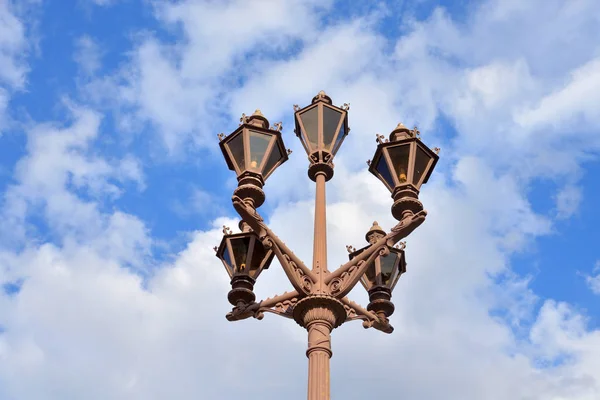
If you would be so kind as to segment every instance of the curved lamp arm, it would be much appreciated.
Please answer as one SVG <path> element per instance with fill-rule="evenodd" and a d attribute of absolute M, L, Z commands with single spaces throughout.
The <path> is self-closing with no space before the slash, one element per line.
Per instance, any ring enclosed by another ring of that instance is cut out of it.
<path fill-rule="evenodd" d="M 281 264 L 288 278 L 294 287 L 299 293 L 310 294 L 313 285 L 318 281 L 311 270 L 305 266 L 303 262 L 266 226 L 263 219 L 254 207 L 244 201 L 239 197 L 234 195 L 232 198 L 233 206 L 244 222 L 246 222 L 258 236 L 263 245 L 268 248 L 272 248 L 277 258 Z"/>
<path fill-rule="evenodd" d="M 340 298 L 348 294 L 366 271 L 370 263 L 374 261 L 377 256 L 389 254 L 389 247 L 393 246 L 399 241 L 407 236 L 425 221 L 427 211 L 423 210 L 415 214 L 409 214 L 393 227 L 389 233 L 357 256 L 325 277 L 325 284 L 328 285 L 331 292 L 335 297 Z"/>
<path fill-rule="evenodd" d="M 394 329 L 389 323 L 390 322 L 383 321 L 374 313 L 365 309 L 358 304 L 352 301 L 348 297 L 344 297 L 339 300 L 344 304 L 348 315 L 347 320 L 363 320 L 363 327 L 368 328 L 372 327 L 385 333 L 392 333 Z"/>
<path fill-rule="evenodd" d="M 231 312 L 226 315 L 227 320 L 232 321 L 237 321 L 253 317 L 260 320 L 264 317 L 264 312 L 270 312 L 285 317 L 292 318 L 292 312 L 295 305 L 303 296 L 297 291 L 290 292 L 286 292 L 281 295 L 277 295 L 259 302 L 253 302 L 249 304 L 234 307 Z"/>

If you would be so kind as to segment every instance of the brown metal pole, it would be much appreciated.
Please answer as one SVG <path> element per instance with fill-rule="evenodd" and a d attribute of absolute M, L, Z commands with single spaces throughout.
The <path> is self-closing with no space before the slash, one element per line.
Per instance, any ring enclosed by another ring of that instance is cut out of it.
<path fill-rule="evenodd" d="M 304 325 L 308 331 L 308 349 L 306 353 L 309 360 L 308 383 L 308 400 L 330 400 L 330 359 L 332 355 L 330 334 L 334 326 L 335 320 L 334 314 L 328 307 L 314 307 L 304 317 Z M 327 269 L 326 208 L 326 177 L 324 173 L 316 173 L 316 183 L 313 262 L 313 270 L 317 278 L 315 294 L 320 295 L 324 293 L 324 274 Z"/>
<path fill-rule="evenodd" d="M 326 181 L 326 177 L 324 173 L 317 173 L 316 178 L 315 218 L 314 225 L 313 269 L 317 277 L 317 286 L 315 294 L 324 294 L 323 288 L 324 284 L 323 280 L 323 276 L 327 268 L 327 248 L 326 225 L 326 193 L 325 189 Z"/>
<path fill-rule="evenodd" d="M 335 320 L 333 312 L 326 307 L 311 309 L 307 314 L 304 319 L 308 332 L 308 349 L 306 353 L 309 360 L 308 385 L 308 400 L 330 400 L 330 359 L 332 355 L 331 346 L 331 332 L 333 328 Z"/>

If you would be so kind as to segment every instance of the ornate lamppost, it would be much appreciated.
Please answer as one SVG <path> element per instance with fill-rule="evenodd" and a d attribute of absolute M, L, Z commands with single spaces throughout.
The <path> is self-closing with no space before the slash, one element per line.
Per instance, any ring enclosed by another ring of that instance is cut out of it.
<path fill-rule="evenodd" d="M 348 126 L 348 105 L 334 106 L 330 97 L 321 91 L 306 108 L 295 107 L 295 131 L 307 153 L 309 162 L 308 175 L 316 184 L 313 261 L 310 269 L 271 231 L 257 211 L 265 199 L 263 187 L 268 176 L 287 159 L 291 151 L 285 149 L 281 135 L 281 123 L 270 126 L 269 121 L 258 110 L 251 116 L 242 115 L 240 126 L 229 135 L 219 134 L 220 146 L 229 168 L 237 173 L 238 185 L 232 197 L 233 206 L 241 218 L 240 225 L 241 233 L 234 234 L 224 226 L 224 239 L 215 249 L 231 278 L 232 288 L 227 298 L 234 307 L 226 317 L 230 322 L 251 317 L 262 319 L 265 311 L 293 319 L 308 331 L 308 400 L 330 400 L 330 382 L 329 361 L 331 357 L 331 331 L 345 322 L 362 319 L 364 328 L 372 327 L 386 333 L 394 331 L 388 319 L 395 309 L 390 296 L 400 276 L 406 269 L 403 243 L 396 244 L 424 222 L 427 213 L 418 198 L 420 186 L 427 181 L 437 163 L 439 149 L 431 150 L 421 142 L 417 128 L 410 130 L 400 123 L 387 138 L 377 135 L 378 146 L 372 162 L 368 162 L 370 172 L 379 178 L 391 192 L 394 200 L 391 211 L 399 223 L 387 233 L 375 222 L 366 235 L 368 246 L 357 250 L 348 245 L 350 261 L 331 272 L 327 267 L 326 224 L 326 206 L 325 185 L 334 175 L 333 159 L 350 130 Z M 255 281 L 263 269 L 268 268 L 274 256 L 277 258 L 293 287 L 293 291 L 257 302 L 253 290 Z M 360 281 L 368 291 L 370 302 L 366 309 L 347 298 L 347 294 Z"/>

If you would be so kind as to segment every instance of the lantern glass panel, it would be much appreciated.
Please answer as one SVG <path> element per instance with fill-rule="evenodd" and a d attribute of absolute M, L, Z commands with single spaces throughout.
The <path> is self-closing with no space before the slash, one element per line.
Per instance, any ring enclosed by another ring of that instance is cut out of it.
<path fill-rule="evenodd" d="M 389 169 L 388 164 L 384 155 L 385 154 L 382 154 L 379 159 L 376 166 L 376 170 L 390 187 L 392 190 L 395 186 L 394 180 L 392 174 Z"/>
<path fill-rule="evenodd" d="M 269 144 L 272 138 L 271 136 L 259 132 L 253 131 L 249 131 L 250 145 L 250 169 L 258 170 L 264 158 Z"/>
<path fill-rule="evenodd" d="M 336 152 L 340 145 L 346 134 L 346 125 L 345 121 L 343 122 L 342 122 L 338 136 L 336 138 L 335 143 L 332 149 L 332 152 Z"/>
<path fill-rule="evenodd" d="M 246 262 L 249 248 L 250 237 L 239 237 L 231 240 L 231 246 L 235 262 L 236 267 L 235 272 L 241 273 L 244 272 Z"/>
<path fill-rule="evenodd" d="M 426 153 L 420 146 L 417 146 L 416 153 L 415 166 L 413 183 L 417 186 L 421 179 L 426 172 L 427 168 L 432 157 Z"/>
<path fill-rule="evenodd" d="M 231 153 L 234 159 L 233 162 L 237 164 L 240 170 L 246 170 L 245 164 L 245 160 L 243 140 L 243 135 L 244 134 L 240 133 L 229 141 L 226 145 L 228 146 Z"/>
<path fill-rule="evenodd" d="M 252 278 L 256 278 L 260 271 L 260 267 L 266 255 L 265 249 L 261 242 L 255 240 L 252 258 L 250 264 L 249 274 Z"/>
<path fill-rule="evenodd" d="M 392 162 L 393 168 L 399 183 L 400 184 L 406 183 L 408 179 L 408 170 L 410 154 L 410 145 L 401 145 L 403 146 L 389 147 L 388 149 L 389 155 Z"/>
<path fill-rule="evenodd" d="M 226 266 L 226 268 L 231 272 L 229 273 L 233 273 L 233 265 L 231 259 L 230 253 L 228 248 L 225 246 L 222 257 L 223 257 L 223 261 L 225 262 Z"/>
<path fill-rule="evenodd" d="M 381 283 L 384 285 L 389 287 L 392 282 L 397 272 L 395 267 L 397 259 L 397 254 L 391 251 L 388 256 L 380 257 L 381 277 Z"/>
<path fill-rule="evenodd" d="M 342 113 L 327 106 L 323 106 L 323 143 L 325 148 L 331 149 L 331 146 L 338 128 Z"/>
<path fill-rule="evenodd" d="M 264 168 L 263 169 L 263 175 L 268 176 L 273 169 L 282 158 L 284 157 L 278 145 L 276 144 L 275 144 L 267 161 Z"/>
<path fill-rule="evenodd" d="M 371 288 L 375 283 L 376 274 L 375 267 L 375 263 L 373 262 L 367 269 L 365 273 L 361 278 L 363 284 L 367 290 Z"/>
<path fill-rule="evenodd" d="M 318 107 L 314 107 L 299 115 L 300 118 L 304 127 L 304 132 L 308 140 L 309 144 L 312 148 L 311 150 L 316 149 L 318 144 Z"/>

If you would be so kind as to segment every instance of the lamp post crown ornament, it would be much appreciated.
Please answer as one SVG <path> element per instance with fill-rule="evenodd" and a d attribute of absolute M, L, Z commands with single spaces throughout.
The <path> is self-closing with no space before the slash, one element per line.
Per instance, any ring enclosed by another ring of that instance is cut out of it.
<path fill-rule="evenodd" d="M 374 221 L 371 227 L 367 232 L 365 236 L 366 241 L 370 243 L 374 243 L 379 239 L 385 236 L 385 232 L 379 225 L 377 221 Z"/>
<path fill-rule="evenodd" d="M 227 227 L 223 227 L 223 240 L 215 250 L 231 279 L 231 288 L 227 298 L 233 307 L 226 317 L 230 322 L 253 317 L 261 320 L 266 312 L 293 319 L 308 332 L 308 400 L 329 400 L 329 360 L 332 355 L 330 332 L 345 322 L 361 320 L 365 328 L 374 328 L 386 333 L 394 331 L 388 320 L 393 311 L 392 291 L 406 268 L 403 239 L 424 222 L 427 214 L 418 198 L 419 190 L 433 170 L 439 156 L 420 141 L 418 128 L 410 130 L 400 122 L 387 138 L 377 134 L 377 148 L 368 169 L 390 190 L 393 200 L 392 215 L 399 221 L 387 234 L 375 220 L 365 236 L 368 246 L 358 249 L 346 245 L 350 260 L 335 270 L 328 270 L 325 183 L 333 177 L 333 159 L 349 132 L 348 119 L 349 103 L 338 108 L 324 91 L 320 91 L 305 108 L 294 105 L 295 133 L 306 151 L 309 161 L 308 176 L 316 183 L 312 265 L 306 265 L 267 225 L 257 210 L 265 200 L 264 186 L 267 178 L 286 161 L 291 153 L 283 144 L 281 122 L 270 127 L 269 122 L 258 108 L 250 117 L 242 114 L 239 127 L 229 135 L 219 134 L 219 144 L 229 168 L 237 173 L 238 185 L 232 196 L 233 207 L 242 219 L 239 223 L 240 233 L 234 233 Z M 257 302 L 253 289 L 259 274 L 268 268 L 276 256 L 294 290 Z M 359 281 L 368 291 L 370 304 L 365 308 L 346 297 Z"/>

